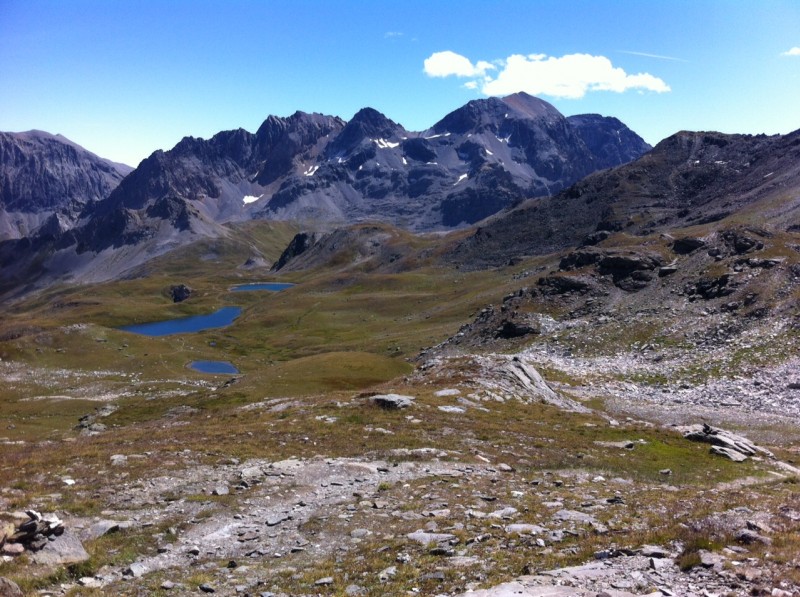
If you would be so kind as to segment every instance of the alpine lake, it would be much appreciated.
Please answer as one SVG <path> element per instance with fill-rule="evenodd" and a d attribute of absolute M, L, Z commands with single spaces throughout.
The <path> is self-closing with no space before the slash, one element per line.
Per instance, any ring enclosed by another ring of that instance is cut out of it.
<path fill-rule="evenodd" d="M 123 326 L 118 329 L 128 332 L 153 337 L 158 337 L 201 332 L 212 329 L 223 328 L 230 325 L 240 316 L 242 309 L 237 306 L 226 306 L 212 313 L 153 322 Z M 200 373 L 219 375 L 228 375 L 240 373 L 236 366 L 227 361 L 197 360 L 189 363 L 188 368 Z M 279 292 L 295 285 L 290 283 L 263 282 L 237 285 L 230 288 L 230 292 L 245 292 L 256 291 Z"/>

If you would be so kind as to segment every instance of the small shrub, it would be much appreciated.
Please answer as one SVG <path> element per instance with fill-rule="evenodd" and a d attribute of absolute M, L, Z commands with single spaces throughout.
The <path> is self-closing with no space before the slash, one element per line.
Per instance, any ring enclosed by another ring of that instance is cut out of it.
<path fill-rule="evenodd" d="M 700 565 L 701 563 L 701 558 L 698 551 L 683 551 L 677 559 L 676 563 L 681 571 L 686 572 Z"/>

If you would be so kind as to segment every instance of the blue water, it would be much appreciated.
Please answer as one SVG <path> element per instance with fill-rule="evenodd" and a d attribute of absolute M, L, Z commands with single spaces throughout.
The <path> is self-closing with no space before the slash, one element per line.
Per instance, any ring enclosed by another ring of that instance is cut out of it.
<path fill-rule="evenodd" d="M 294 286 L 294 284 L 288 283 L 279 283 L 272 282 L 268 283 L 253 283 L 238 285 L 231 288 L 230 290 L 235 292 L 244 291 L 275 291 L 273 292 L 281 291 Z"/>
<path fill-rule="evenodd" d="M 125 326 L 118 328 L 124 331 L 150 336 L 163 336 L 177 334 L 198 332 L 210 329 L 225 327 L 231 324 L 241 313 L 241 307 L 229 306 L 207 315 L 193 316 L 170 320 Z"/>
<path fill-rule="evenodd" d="M 204 361 L 194 361 L 189 364 L 189 367 L 194 370 L 202 373 L 213 374 L 238 374 L 239 370 L 235 366 L 228 362 L 224 361 Z"/>

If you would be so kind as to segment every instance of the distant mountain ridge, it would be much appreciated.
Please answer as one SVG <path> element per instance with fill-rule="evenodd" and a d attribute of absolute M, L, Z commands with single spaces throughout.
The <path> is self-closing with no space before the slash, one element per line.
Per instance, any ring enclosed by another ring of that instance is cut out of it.
<path fill-rule="evenodd" d="M 67 229 L 87 204 L 105 199 L 119 183 L 133 168 L 101 158 L 60 135 L 33 130 L 20 133 L 0 133 L 0 240 L 30 236 L 41 226 L 46 225 Z"/>
<path fill-rule="evenodd" d="M 254 135 L 243 130 L 221 132 L 208 140 L 187 137 L 170 151 L 153 153 L 108 198 L 85 213 L 88 218 L 107 217 L 118 210 L 145 210 L 143 215 L 183 213 L 189 215 L 176 226 L 190 226 L 194 216 L 205 222 L 221 223 L 251 219 L 314 220 L 343 224 L 375 218 L 414 230 L 440 229 L 473 223 L 524 197 L 553 194 L 593 171 L 629 161 L 648 151 L 650 146 L 618 120 L 593 115 L 565 118 L 552 105 L 524 93 L 507 97 L 476 100 L 450 114 L 427 131 L 412 133 L 374 109 L 364 107 L 348 123 L 336 117 L 298 112 L 287 118 L 269 117 Z"/>

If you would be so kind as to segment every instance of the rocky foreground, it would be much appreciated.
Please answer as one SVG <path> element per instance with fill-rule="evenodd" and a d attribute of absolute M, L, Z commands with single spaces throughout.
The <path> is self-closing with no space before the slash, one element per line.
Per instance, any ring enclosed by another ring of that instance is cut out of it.
<path fill-rule="evenodd" d="M 111 454 L 100 473 L 116 482 L 89 491 L 104 507 L 97 515 L 22 513 L 8 515 L 3 548 L 4 566 L 18 566 L 23 557 L 40 570 L 66 567 L 74 575 L 40 594 L 108 594 L 337 595 L 616 596 L 796 595 L 800 590 L 794 570 L 800 562 L 786 554 L 800 528 L 800 500 L 792 489 L 798 470 L 742 436 L 703 424 L 669 431 L 678 446 L 705 445 L 698 453 L 704 465 L 732 472 L 732 479 L 699 487 L 689 482 L 680 464 L 647 476 L 638 468 L 661 440 L 649 435 L 655 426 L 640 420 L 596 417 L 585 404 L 554 392 L 524 357 L 486 357 L 469 369 L 477 375 L 453 386 L 440 384 L 459 375 L 458 359 L 433 361 L 418 371 L 417 385 L 438 388 L 428 399 L 409 394 L 366 395 L 313 418 L 332 434 L 353 409 L 383 417 L 383 426 L 365 424 L 362 434 L 385 439 L 386 449 L 353 457 L 331 457 L 317 453 L 280 460 L 221 458 L 212 463 L 204 452 L 185 448 L 158 467 L 141 467 L 156 456 L 152 453 Z M 590 433 L 607 428 L 614 438 L 585 442 L 580 436 L 558 448 L 573 465 L 558 467 L 536 465 L 546 449 L 534 431 L 523 437 L 510 425 L 510 443 L 498 436 L 486 444 L 449 430 L 429 447 L 389 448 L 403 426 L 418 427 L 421 438 L 428 435 L 424 420 L 436 416 L 438 431 L 475 417 L 539 408 L 553 409 L 579 417 Z M 304 413 L 309 419 L 316 411 L 308 402 L 274 399 L 240 408 L 241 415 Z M 131 549 L 123 559 L 92 569 L 98 548 L 115 553 Z M 83 491 L 88 479 L 64 477 L 62 495 Z M 629 463 L 602 473 L 596 463 L 613 457 Z M 168 425 L 194 424 L 192 409 L 184 409 Z M 21 491 L 5 488 L 2 499 L 6 505 Z M 315 438 L 305 437 L 297 441 L 313 444 Z"/>

